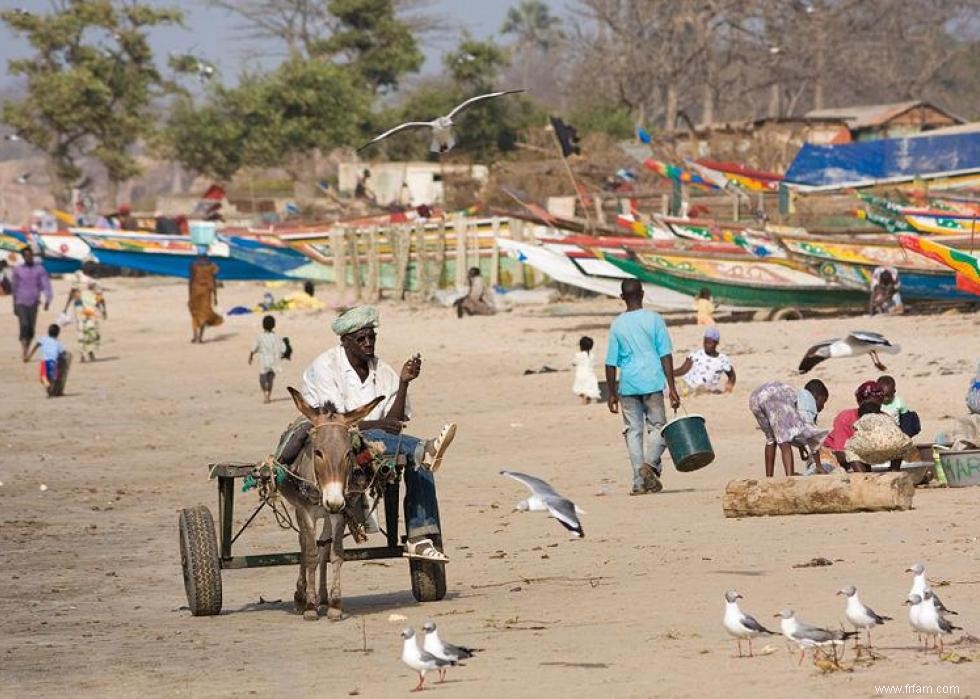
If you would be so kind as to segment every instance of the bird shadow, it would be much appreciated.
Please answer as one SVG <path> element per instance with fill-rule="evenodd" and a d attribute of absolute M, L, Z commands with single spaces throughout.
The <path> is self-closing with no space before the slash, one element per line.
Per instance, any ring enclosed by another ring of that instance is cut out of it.
<path fill-rule="evenodd" d="M 768 574 L 764 571 L 754 570 L 732 570 L 721 569 L 710 571 L 709 572 L 717 574 L 732 575 L 755 576 L 762 576 Z"/>
<path fill-rule="evenodd" d="M 674 494 L 697 492 L 697 489 L 693 488 L 685 488 L 681 489 L 665 489 L 660 491 L 659 495 Z"/>
<path fill-rule="evenodd" d="M 237 336 L 237 333 L 222 333 L 212 337 L 203 339 L 201 344 L 208 344 L 218 342 L 222 342 Z"/>
<path fill-rule="evenodd" d="M 102 363 L 116 361 L 121 358 L 118 356 L 107 356 L 105 357 L 97 357 L 94 359 L 86 360 L 88 361 L 84 363 Z"/>

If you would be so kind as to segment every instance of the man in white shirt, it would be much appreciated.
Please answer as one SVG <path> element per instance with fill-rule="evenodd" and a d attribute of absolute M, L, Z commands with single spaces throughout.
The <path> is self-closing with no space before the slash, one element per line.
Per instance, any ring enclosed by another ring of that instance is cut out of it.
<path fill-rule="evenodd" d="M 349 412 L 382 395 L 386 397 L 357 426 L 365 440 L 384 443 L 387 455 L 401 454 L 407 458 L 403 476 L 406 487 L 404 506 L 408 536 L 405 553 L 410 557 L 440 562 L 449 560 L 436 546 L 432 538 L 441 535 L 433 472 L 441 466 L 442 459 L 456 432 L 455 423 L 446 424 L 435 439 L 423 440 L 402 432 L 403 424 L 411 415 L 408 394 L 408 384 L 420 375 L 421 357 L 417 354 L 407 360 L 399 373 L 375 355 L 376 329 L 378 325 L 378 312 L 374 307 L 360 306 L 349 310 L 334 321 L 331 328 L 340 338 L 340 344 L 319 355 L 304 372 L 302 391 L 305 400 L 315 408 L 330 401 L 338 412 Z"/>

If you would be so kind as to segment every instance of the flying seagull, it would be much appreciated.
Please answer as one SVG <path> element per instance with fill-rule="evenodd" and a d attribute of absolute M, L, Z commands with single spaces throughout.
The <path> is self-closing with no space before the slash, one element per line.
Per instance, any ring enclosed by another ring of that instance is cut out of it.
<path fill-rule="evenodd" d="M 783 609 L 780 613 L 773 616 L 781 619 L 780 623 L 781 631 L 786 638 L 796 643 L 801 651 L 799 663 L 801 665 L 807 648 L 816 648 L 831 645 L 843 644 L 846 639 L 856 636 L 858 632 L 835 631 L 819 628 L 798 620 L 793 609 Z"/>
<path fill-rule="evenodd" d="M 18 142 L 22 140 L 21 136 L 16 133 L 10 133 L 4 135 L 4 140 L 12 142 Z"/>
<path fill-rule="evenodd" d="M 510 477 L 522 483 L 531 490 L 532 495 L 526 499 L 517 503 L 514 511 L 546 511 L 577 538 L 584 538 L 584 532 L 580 523 L 578 516 L 582 511 L 570 500 L 560 495 L 545 481 L 523 473 L 503 470 L 499 474 Z"/>
<path fill-rule="evenodd" d="M 26 172 L 16 178 L 16 183 L 21 184 L 26 184 L 31 177 L 33 173 Z"/>
<path fill-rule="evenodd" d="M 853 331 L 844 339 L 831 339 L 817 344 L 808 349 L 799 366 L 799 373 L 805 374 L 818 364 L 830 358 L 854 357 L 864 354 L 869 354 L 876 368 L 881 371 L 887 370 L 878 357 L 877 352 L 885 352 L 891 354 L 896 354 L 900 351 L 900 347 L 892 343 L 885 337 L 877 333 L 865 331 Z"/>
<path fill-rule="evenodd" d="M 743 613 L 736 600 L 744 597 L 735 590 L 730 590 L 725 593 L 726 606 L 723 620 L 723 624 L 727 632 L 736 638 L 738 657 L 742 657 L 741 640 L 747 639 L 749 644 L 749 657 L 753 656 L 752 639 L 762 634 L 775 635 L 772 631 L 765 628 L 753 616 Z"/>
<path fill-rule="evenodd" d="M 430 147 L 431 152 L 440 153 L 446 152 L 452 149 L 456 142 L 452 130 L 454 123 L 452 118 L 471 105 L 477 102 L 506 95 L 524 92 L 523 88 L 493 92 L 469 98 L 455 107 L 448 115 L 440 116 L 433 120 L 425 122 L 419 121 L 405 122 L 377 136 L 357 149 L 358 152 L 382 140 L 395 133 L 408 128 L 416 128 L 427 127 L 432 129 L 432 139 Z"/>
<path fill-rule="evenodd" d="M 458 664 L 453 660 L 443 660 L 424 650 L 419 649 L 415 636 L 415 630 L 408 626 L 400 633 L 404 640 L 401 658 L 404 663 L 419 674 L 419 683 L 412 691 L 422 691 L 425 675 L 428 671 L 441 669 Z"/>
<path fill-rule="evenodd" d="M 422 628 L 424 632 L 423 650 L 440 659 L 457 662 L 474 656 L 480 649 L 458 646 L 442 641 L 440 637 L 435 622 L 426 622 Z M 440 681 L 444 681 L 446 668 L 439 668 Z"/>
<path fill-rule="evenodd" d="M 860 600 L 855 586 L 846 586 L 838 591 L 836 595 L 845 595 L 847 599 L 845 615 L 852 625 L 857 629 L 866 629 L 868 636 L 868 648 L 871 649 L 871 630 L 874 626 L 883 624 L 887 621 L 892 621 L 891 617 L 878 615 L 874 610 L 864 605 Z"/>

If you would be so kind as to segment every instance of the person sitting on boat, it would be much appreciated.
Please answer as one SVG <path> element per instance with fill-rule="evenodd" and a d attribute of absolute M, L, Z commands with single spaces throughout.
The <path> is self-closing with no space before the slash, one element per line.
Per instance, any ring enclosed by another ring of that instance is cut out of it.
<path fill-rule="evenodd" d="M 341 343 L 319 355 L 304 371 L 302 393 L 308 404 L 315 407 L 330 403 L 340 412 L 351 411 L 380 396 L 386 397 L 357 426 L 364 441 L 383 443 L 385 455 L 404 461 L 403 479 L 407 490 L 404 503 L 408 536 L 405 556 L 444 563 L 449 560 L 436 546 L 433 538 L 441 534 L 434 478 L 455 435 L 457 427 L 455 423 L 446 423 L 437 437 L 425 440 L 403 433 L 404 424 L 411 416 L 408 394 L 409 384 L 420 375 L 422 360 L 418 353 L 406 361 L 399 373 L 375 355 L 375 347 L 379 317 L 377 309 L 369 306 L 353 307 L 335 319 L 331 327 Z M 292 433 L 278 455 L 280 463 L 291 464 L 305 444 L 309 423 L 300 422 L 291 426 Z"/>
<path fill-rule="evenodd" d="M 702 348 L 688 355 L 684 362 L 674 371 L 674 376 L 684 378 L 680 383 L 681 396 L 687 396 L 702 392 L 711 393 L 729 393 L 735 388 L 736 374 L 729 358 L 725 354 L 718 352 L 720 333 L 717 327 L 712 326 L 707 328 L 704 334 Z M 722 383 L 722 376 L 728 377 L 726 382 Z"/>

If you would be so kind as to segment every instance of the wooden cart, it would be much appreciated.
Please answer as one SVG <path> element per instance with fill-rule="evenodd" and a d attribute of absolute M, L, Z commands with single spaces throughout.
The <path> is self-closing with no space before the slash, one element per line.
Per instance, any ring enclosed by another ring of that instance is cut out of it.
<path fill-rule="evenodd" d="M 219 615 L 222 605 L 222 590 L 221 575 L 223 570 L 299 564 L 299 552 L 249 554 L 234 556 L 231 548 L 259 513 L 268 505 L 263 499 L 238 530 L 234 532 L 234 505 L 237 480 L 256 475 L 257 465 L 252 463 L 223 462 L 209 465 L 210 478 L 218 480 L 218 517 L 220 530 L 217 537 L 213 518 L 208 507 L 202 505 L 181 510 L 179 516 L 179 531 L 181 562 L 188 605 L 194 616 Z M 399 493 L 401 478 L 397 477 L 384 487 L 383 504 L 385 546 L 349 548 L 344 551 L 344 561 L 403 558 L 405 534 L 399 542 L 398 532 L 400 501 Z M 446 593 L 445 564 L 408 558 L 413 596 L 420 602 L 443 600 Z M 442 550 L 441 535 L 430 536 L 435 547 Z M 281 499 L 279 507 L 289 507 Z"/>

